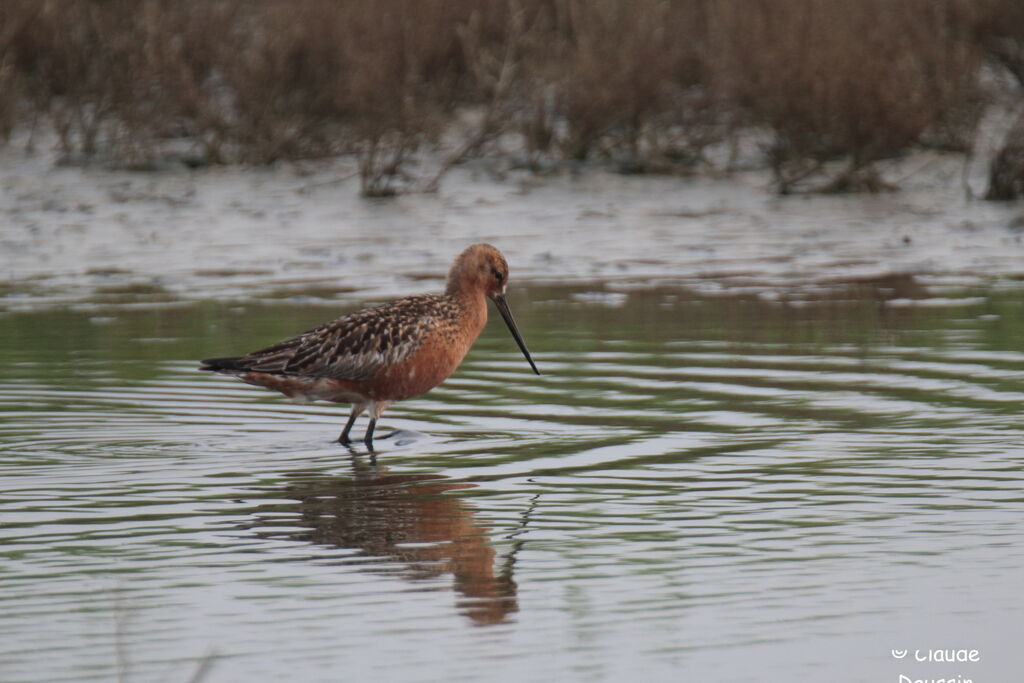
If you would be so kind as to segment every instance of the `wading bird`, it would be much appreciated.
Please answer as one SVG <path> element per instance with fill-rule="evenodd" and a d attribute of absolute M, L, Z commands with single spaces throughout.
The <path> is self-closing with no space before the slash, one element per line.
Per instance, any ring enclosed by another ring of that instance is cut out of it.
<path fill-rule="evenodd" d="M 318 400 L 354 405 L 338 442 L 347 445 L 355 419 L 367 411 L 370 419 L 363 441 L 371 451 L 376 422 L 388 404 L 423 394 L 447 379 L 463 359 L 487 322 L 487 298 L 492 300 L 535 374 L 540 374 L 518 330 L 505 298 L 509 270 L 503 255 L 490 244 L 475 244 L 462 251 L 450 268 L 444 295 L 414 295 L 347 315 L 292 338 L 239 357 L 205 359 L 200 369 L 237 377 L 247 383 L 272 389 L 300 402 Z"/>

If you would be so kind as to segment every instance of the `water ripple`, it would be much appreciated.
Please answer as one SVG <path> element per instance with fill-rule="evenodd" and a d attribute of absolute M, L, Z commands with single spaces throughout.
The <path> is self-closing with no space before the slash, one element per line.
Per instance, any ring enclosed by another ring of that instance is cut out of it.
<path fill-rule="evenodd" d="M 523 677 L 532 680 L 594 667 L 596 677 L 617 671 L 608 643 L 646 657 L 687 657 L 698 664 L 707 653 L 770 644 L 790 657 L 766 672 L 783 675 L 795 661 L 821 667 L 822 660 L 800 648 L 807 638 L 843 637 L 861 644 L 900 608 L 927 614 L 936 624 L 986 615 L 998 622 L 1023 607 L 1008 578 L 1024 559 L 1019 543 L 1024 483 L 1024 430 L 1016 416 L 1024 390 L 1024 354 L 935 344 L 788 343 L 677 338 L 678 328 L 644 327 L 634 336 L 527 329 L 544 376 L 532 377 L 504 336 L 484 337 L 456 377 L 426 397 L 395 406 L 386 414 L 376 461 L 331 442 L 343 424 L 345 408 L 318 404 L 300 407 L 221 377 L 196 372 L 193 360 L 103 358 L 96 348 L 34 361 L 21 354 L 0 387 L 1 500 L 0 675 L 8 680 L 107 680 L 121 669 L 140 678 L 186 678 L 213 648 L 227 680 L 295 674 L 313 679 L 345 660 L 357 679 L 381 674 L 394 657 L 383 636 L 402 639 L 402 672 L 473 681 L 483 662 L 521 662 L 555 641 L 564 647 L 551 662 L 530 662 Z M 970 589 L 971 602 L 931 604 L 916 587 L 962 592 L 984 575 L 988 590 Z M 186 337 L 166 346 L 181 359 L 194 355 Z"/>

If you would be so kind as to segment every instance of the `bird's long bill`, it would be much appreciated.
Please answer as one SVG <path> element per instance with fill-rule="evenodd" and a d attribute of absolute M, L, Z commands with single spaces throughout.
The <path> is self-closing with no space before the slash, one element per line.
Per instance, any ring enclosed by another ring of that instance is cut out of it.
<path fill-rule="evenodd" d="M 507 302 L 504 295 L 496 295 L 492 299 L 513 337 L 535 373 L 539 375 L 541 374 L 536 366 L 526 345 L 518 329 Z"/>

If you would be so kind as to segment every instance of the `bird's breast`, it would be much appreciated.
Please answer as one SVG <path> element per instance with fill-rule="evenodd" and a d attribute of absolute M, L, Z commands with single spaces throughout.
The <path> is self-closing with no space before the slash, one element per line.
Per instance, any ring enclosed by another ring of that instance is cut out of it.
<path fill-rule="evenodd" d="M 374 400 L 399 401 L 422 394 L 439 385 L 456 370 L 482 329 L 483 323 L 476 320 L 459 320 L 461 324 L 441 325 L 427 333 L 416 351 L 403 361 L 387 364 L 379 369 L 369 384 L 369 393 Z"/>

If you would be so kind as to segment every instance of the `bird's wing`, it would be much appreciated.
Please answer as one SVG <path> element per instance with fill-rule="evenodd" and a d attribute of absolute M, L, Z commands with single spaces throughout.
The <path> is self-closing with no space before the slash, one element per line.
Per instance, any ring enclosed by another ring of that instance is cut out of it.
<path fill-rule="evenodd" d="M 379 368 L 406 360 L 420 345 L 424 336 L 436 323 L 431 303 L 436 297 L 425 295 L 406 298 L 376 307 L 362 310 L 322 325 L 307 332 L 238 359 L 238 369 L 287 375 L 356 380 L 370 379 Z"/>

